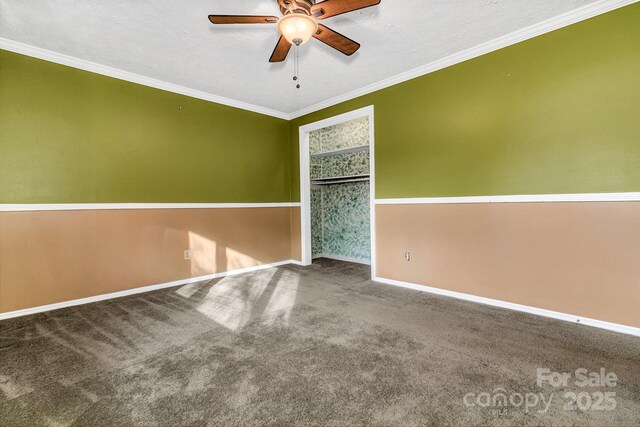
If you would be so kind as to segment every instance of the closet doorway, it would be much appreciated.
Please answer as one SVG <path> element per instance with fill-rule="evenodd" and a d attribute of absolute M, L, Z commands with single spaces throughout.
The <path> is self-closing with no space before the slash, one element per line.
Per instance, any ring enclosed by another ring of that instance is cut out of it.
<path fill-rule="evenodd" d="M 299 127 L 301 210 L 301 241 L 302 263 L 309 266 L 314 258 L 323 257 L 371 265 L 371 277 L 375 277 L 375 212 L 374 208 L 375 188 L 374 137 L 374 106 L 363 108 Z"/>

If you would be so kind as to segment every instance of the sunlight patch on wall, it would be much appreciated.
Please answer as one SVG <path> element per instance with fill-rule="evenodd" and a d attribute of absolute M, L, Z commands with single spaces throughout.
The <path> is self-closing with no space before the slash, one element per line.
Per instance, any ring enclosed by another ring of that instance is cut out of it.
<path fill-rule="evenodd" d="M 217 272 L 217 254 L 218 248 L 216 242 L 190 231 L 189 234 L 189 248 L 191 252 L 191 272 L 192 276 L 201 276 L 216 273 Z"/>
<path fill-rule="evenodd" d="M 230 271 L 254 266 L 262 264 L 261 261 L 250 256 L 228 247 L 225 247 L 226 271 Z"/>

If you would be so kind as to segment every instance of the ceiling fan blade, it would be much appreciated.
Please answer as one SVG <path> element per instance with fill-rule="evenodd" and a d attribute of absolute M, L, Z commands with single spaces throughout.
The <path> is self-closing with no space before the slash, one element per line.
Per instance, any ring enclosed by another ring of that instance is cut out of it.
<path fill-rule="evenodd" d="M 269 62 L 273 63 L 277 62 L 281 62 L 285 60 L 292 45 L 292 44 L 287 41 L 283 36 L 281 36 L 269 60 Z"/>
<path fill-rule="evenodd" d="M 236 15 L 209 15 L 208 17 L 212 24 L 261 24 L 276 23 L 278 22 L 278 18 L 274 16 L 258 16 Z"/>
<path fill-rule="evenodd" d="M 332 47 L 346 55 L 349 56 L 356 52 L 360 48 L 360 44 L 333 30 L 321 24 L 319 24 L 317 32 L 312 36 L 315 38 Z"/>
<path fill-rule="evenodd" d="M 312 13 L 315 18 L 320 20 L 345 13 L 377 5 L 382 1 L 380 0 L 326 0 L 315 4 L 312 7 Z"/>

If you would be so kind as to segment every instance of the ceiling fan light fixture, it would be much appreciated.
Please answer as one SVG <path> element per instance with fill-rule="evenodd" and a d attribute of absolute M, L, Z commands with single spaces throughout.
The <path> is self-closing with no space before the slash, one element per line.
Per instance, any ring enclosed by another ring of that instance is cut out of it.
<path fill-rule="evenodd" d="M 287 41 L 292 44 L 299 45 L 305 44 L 318 30 L 318 23 L 313 17 L 299 13 L 294 13 L 283 16 L 279 20 L 277 26 L 278 30 Z"/>

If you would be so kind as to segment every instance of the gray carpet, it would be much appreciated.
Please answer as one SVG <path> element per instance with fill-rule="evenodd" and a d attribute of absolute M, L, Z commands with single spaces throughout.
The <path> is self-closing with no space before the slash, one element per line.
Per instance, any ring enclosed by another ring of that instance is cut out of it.
<path fill-rule="evenodd" d="M 323 259 L 308 267 L 287 266 L 0 322 L 0 425 L 149 426 L 254 425 L 640 425 L 640 338 L 370 282 L 368 267 Z M 615 387 L 578 388 L 572 379 L 567 386 L 536 385 L 536 368 L 573 373 L 577 368 L 612 371 L 619 377 Z M 595 410 L 596 392 L 615 392 L 615 410 Z M 576 410 L 565 410 L 566 392 L 588 393 Z M 545 412 L 542 403 L 525 408 L 521 398 L 541 395 L 551 402 Z M 514 402 L 492 399 L 501 391 Z"/>

